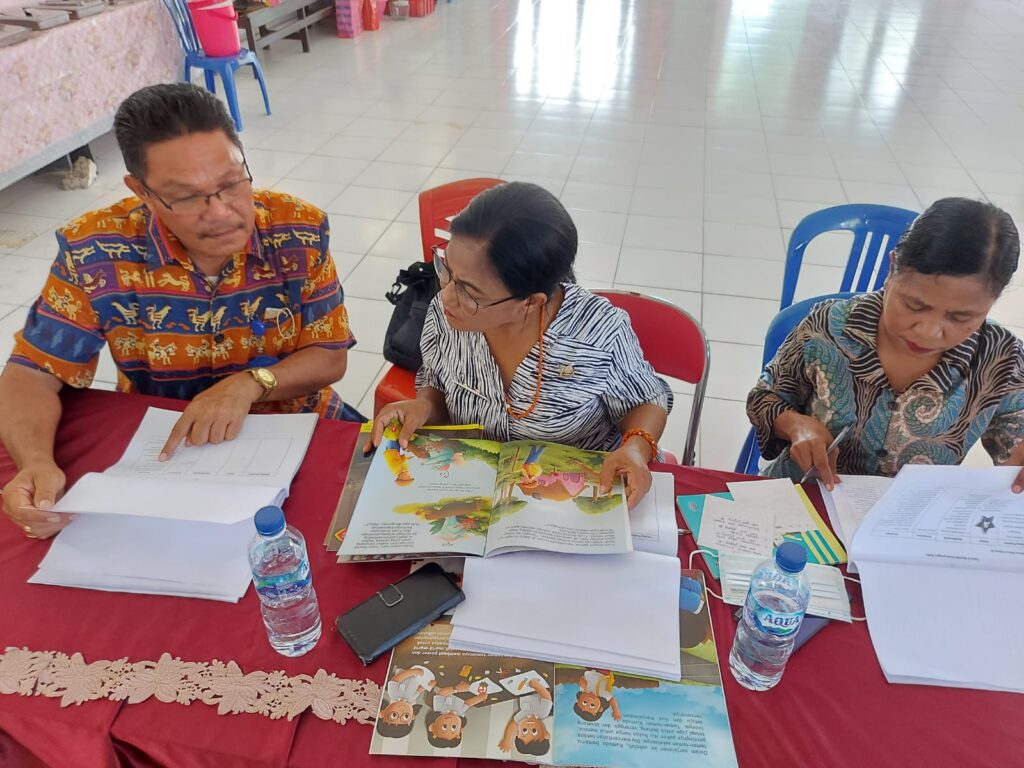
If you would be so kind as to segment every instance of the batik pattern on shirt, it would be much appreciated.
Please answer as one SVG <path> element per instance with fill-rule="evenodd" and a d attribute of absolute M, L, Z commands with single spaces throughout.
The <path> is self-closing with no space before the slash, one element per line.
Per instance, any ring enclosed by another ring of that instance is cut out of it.
<path fill-rule="evenodd" d="M 543 375 L 537 404 L 527 417 L 514 420 L 505 408 L 505 391 L 498 368 L 483 333 L 456 331 L 446 322 L 438 296 L 428 309 L 421 341 L 423 364 L 417 376 L 417 388 L 432 387 L 443 393 L 452 424 L 482 424 L 487 438 L 501 441 L 535 439 L 562 443 L 590 450 L 614 450 L 621 443 L 620 423 L 630 410 L 650 402 L 669 411 L 672 405 L 672 391 L 645 359 L 626 312 L 575 284 L 563 284 L 564 299 L 556 315 L 544 333 Z M 507 393 L 516 412 L 527 410 L 534 397 L 540 360 L 539 345 L 534 345 L 513 376 Z"/>
<path fill-rule="evenodd" d="M 354 345 L 333 260 L 329 251 L 329 224 L 322 211 L 298 199 L 275 192 L 255 191 L 256 225 L 247 250 L 229 259 L 215 287 L 195 268 L 179 241 L 135 197 L 85 215 L 56 232 L 59 250 L 39 299 L 31 307 L 24 330 L 17 334 L 11 362 L 47 371 L 74 388 L 90 386 L 103 345 L 109 345 L 118 373 L 118 390 L 189 400 L 225 377 L 251 367 L 267 367 L 306 347 L 341 349 Z M 255 404 L 253 412 L 317 412 L 334 418 L 341 409 L 341 401 L 329 386 L 307 397 Z"/>
<path fill-rule="evenodd" d="M 894 476 L 905 463 L 958 465 L 978 439 L 996 463 L 1003 463 L 1024 437 L 1024 345 L 1011 332 L 989 321 L 965 341 L 944 354 L 935 367 L 902 392 L 893 392 L 877 353 L 877 330 L 883 302 L 882 291 L 842 300 L 830 300 L 817 304 L 780 347 L 747 398 L 747 413 L 754 426 L 763 457 L 776 460 L 764 471 L 772 476 L 800 478 L 801 471 L 789 458 L 789 444 L 771 434 L 775 420 L 787 409 L 815 417 L 835 435 L 850 424 L 853 432 L 838 448 L 838 469 L 840 473 Z"/>

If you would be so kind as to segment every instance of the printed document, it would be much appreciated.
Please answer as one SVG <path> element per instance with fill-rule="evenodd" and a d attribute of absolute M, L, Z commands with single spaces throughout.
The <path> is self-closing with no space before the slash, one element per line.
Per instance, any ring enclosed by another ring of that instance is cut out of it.
<path fill-rule="evenodd" d="M 156 460 L 180 413 L 151 407 L 145 415 L 122 458 L 104 472 L 84 475 L 55 506 L 56 511 L 79 515 L 55 539 L 30 582 L 113 591 L 174 595 L 236 601 L 245 593 L 250 579 L 246 547 L 253 534 L 252 518 L 259 507 L 282 503 L 304 456 L 316 424 L 317 415 L 248 415 L 237 439 L 217 445 L 179 446 L 167 463 Z"/>
<path fill-rule="evenodd" d="M 1024 692 L 1024 654 L 1020 653 L 1019 640 L 1024 632 L 1024 614 L 1015 608 L 1024 589 L 1024 497 L 1009 490 L 1020 468 L 998 467 L 987 469 L 918 465 L 906 465 L 864 519 L 854 537 L 850 554 L 860 573 L 871 638 L 883 669 L 890 682 L 910 682 Z"/>

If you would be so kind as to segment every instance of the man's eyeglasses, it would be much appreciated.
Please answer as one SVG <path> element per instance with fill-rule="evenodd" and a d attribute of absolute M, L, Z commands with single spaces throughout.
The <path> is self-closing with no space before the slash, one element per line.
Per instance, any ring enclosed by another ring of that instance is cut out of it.
<path fill-rule="evenodd" d="M 206 195 L 199 194 L 169 201 L 165 200 L 140 179 L 139 183 L 168 210 L 183 215 L 196 215 L 204 212 L 214 197 L 225 203 L 236 202 L 245 198 L 251 194 L 253 177 L 244 159 L 243 166 L 245 170 L 245 177 L 229 182 L 213 193 Z"/>
<path fill-rule="evenodd" d="M 465 284 L 453 278 L 447 262 L 444 249 L 439 246 L 433 246 L 432 250 L 434 267 L 442 289 L 450 283 L 454 283 L 456 295 L 461 305 L 474 315 L 481 309 L 492 307 L 518 298 L 511 296 L 493 302 L 482 304 L 470 295 Z"/>

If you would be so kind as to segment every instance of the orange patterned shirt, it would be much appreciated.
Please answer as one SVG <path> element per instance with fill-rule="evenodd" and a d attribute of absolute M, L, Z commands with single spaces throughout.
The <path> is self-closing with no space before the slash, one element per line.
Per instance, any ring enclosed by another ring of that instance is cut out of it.
<path fill-rule="evenodd" d="M 254 191 L 256 225 L 247 250 L 231 258 L 214 286 L 194 266 L 177 239 L 134 197 L 76 219 L 56 233 L 60 249 L 41 294 L 31 308 L 24 329 L 18 333 L 10 361 L 49 372 L 71 387 L 89 387 L 103 346 L 108 344 L 118 369 L 118 390 L 189 400 L 224 377 L 252 367 L 268 367 L 300 349 L 316 346 L 337 350 L 355 345 L 329 245 L 329 225 L 324 212 L 294 197 L 270 191 Z M 317 412 L 333 418 L 341 411 L 341 401 L 329 386 L 307 397 L 256 404 L 254 412 Z"/>

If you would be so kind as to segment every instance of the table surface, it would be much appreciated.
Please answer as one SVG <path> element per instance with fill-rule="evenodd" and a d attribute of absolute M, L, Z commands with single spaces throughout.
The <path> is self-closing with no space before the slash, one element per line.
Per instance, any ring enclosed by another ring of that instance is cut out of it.
<path fill-rule="evenodd" d="M 355 441 L 356 426 L 340 422 L 320 422 L 284 511 L 306 537 L 326 633 L 314 651 L 296 660 L 277 656 L 267 644 L 252 589 L 238 604 L 166 597 L 109 593 L 26 584 L 48 545 L 27 539 L 12 524 L 0 524 L 0 547 L 5 561 L 0 580 L 6 603 L 0 621 L 4 646 L 82 653 L 86 661 L 120 658 L 156 660 L 165 651 L 186 660 L 235 660 L 244 671 L 281 669 L 292 675 L 322 668 L 341 677 L 384 681 L 386 657 L 364 669 L 331 627 L 333 618 L 407 572 L 407 562 L 338 565 L 320 545 L 334 508 Z M 769 693 L 751 693 L 736 685 L 726 667 L 734 627 L 729 606 L 710 601 L 736 750 L 741 766 L 865 765 L 1004 766 L 1016 763 L 1024 746 L 1024 731 L 1018 726 L 1024 700 L 1014 694 L 886 684 L 863 623 L 829 625 L 793 657 L 779 686 Z M 150 700 L 136 706 L 101 700 L 62 709 L 56 699 L 0 694 L 0 764 L 76 767 L 173 765 L 179 767 L 285 766 L 321 768 L 327 759 L 342 755 L 345 767 L 410 765 L 409 759 L 367 756 L 371 727 L 351 722 L 343 726 L 305 714 L 291 722 L 249 714 L 218 716 L 213 708 L 197 703 L 187 707 Z M 118 459 L 148 405 L 181 409 L 183 403 L 107 392 L 68 392 L 57 442 L 57 458 L 71 482 L 87 471 L 101 471 Z M 682 467 L 660 467 L 674 474 L 677 494 L 723 491 L 732 474 Z M 0 484 L 15 472 L 9 457 L 0 452 Z M 415 765 L 456 765 L 453 758 L 417 759 Z M 694 542 L 684 536 L 680 549 L 685 562 Z M 858 595 L 854 597 L 855 612 L 863 611 Z"/>

